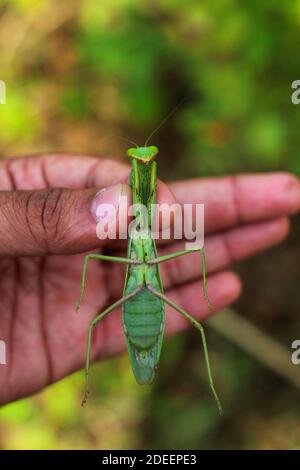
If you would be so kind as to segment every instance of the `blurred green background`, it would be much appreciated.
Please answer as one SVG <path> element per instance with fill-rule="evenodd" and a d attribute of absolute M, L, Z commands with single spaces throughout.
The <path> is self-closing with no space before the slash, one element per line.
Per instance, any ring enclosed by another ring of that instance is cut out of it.
<path fill-rule="evenodd" d="M 127 145 L 118 136 L 142 142 L 173 106 L 185 100 L 175 115 L 164 125 L 153 142 L 160 147 L 160 176 L 165 179 L 255 171 L 288 170 L 300 175 L 300 107 L 291 104 L 291 82 L 299 78 L 300 1 L 254 0 L 248 3 L 235 0 L 155 0 L 151 1 L 119 0 L 70 0 L 62 2 L 51 0 L 0 0 L 0 79 L 7 83 L 7 104 L 0 107 L 0 150 L 2 156 L 59 150 L 92 153 L 123 159 Z M 154 385 L 146 388 L 135 385 L 126 356 L 95 365 L 92 374 L 92 394 L 87 407 L 83 411 L 80 404 L 84 376 L 82 371 L 30 398 L 9 405 L 0 409 L 0 447 L 4 449 L 45 449 L 214 448 L 300 449 L 300 415 L 299 390 L 252 358 L 213 329 L 207 328 L 215 376 L 225 410 L 224 417 L 220 420 L 209 392 L 198 334 L 191 331 L 166 341 L 158 376 Z M 287 348 L 300 334 L 299 266 L 300 262 L 300 219 L 294 217 L 291 236 L 284 244 L 237 267 L 244 281 L 244 292 L 235 309 Z"/>

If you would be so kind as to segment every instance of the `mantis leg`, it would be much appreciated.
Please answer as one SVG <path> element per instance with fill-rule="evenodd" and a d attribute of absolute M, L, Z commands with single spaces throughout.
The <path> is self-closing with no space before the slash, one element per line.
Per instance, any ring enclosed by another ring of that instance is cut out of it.
<path fill-rule="evenodd" d="M 212 376 L 210 363 L 205 333 L 202 325 L 183 309 L 172 301 L 166 296 L 152 287 L 152 285 L 147 285 L 148 290 L 167 304 L 173 308 L 190 321 L 195 328 L 199 331 L 201 335 L 206 365 L 210 387 L 217 404 L 218 408 L 220 414 L 222 414 L 222 406 L 219 398 L 215 389 L 215 388 Z"/>
<path fill-rule="evenodd" d="M 86 357 L 85 378 L 86 378 L 84 396 L 81 405 L 84 406 L 87 400 L 89 392 L 89 383 L 88 383 L 90 364 L 90 355 L 91 351 L 92 339 L 93 329 L 95 325 L 116 308 L 124 303 L 136 295 L 141 289 L 141 287 L 137 287 L 136 289 L 129 294 L 123 297 L 114 303 L 96 317 L 92 320 L 89 326 L 88 334 L 87 347 Z"/>
<path fill-rule="evenodd" d="M 81 287 L 79 300 L 76 306 L 76 311 L 78 311 L 82 303 L 83 298 L 84 294 L 86 275 L 88 261 L 91 259 L 95 259 L 105 261 L 116 262 L 128 264 L 137 264 L 139 263 L 135 260 L 134 260 L 127 258 L 108 256 L 99 254 L 91 253 L 93 254 L 88 254 L 85 258 L 85 259 L 82 270 L 82 274 Z"/>
<path fill-rule="evenodd" d="M 176 258 L 194 252 L 200 252 L 202 261 L 202 265 L 203 287 L 203 291 L 206 302 L 209 309 L 211 309 L 212 305 L 209 299 L 207 291 L 207 282 L 206 271 L 205 252 L 203 247 L 202 249 L 198 249 L 184 250 L 173 253 L 171 253 L 167 255 L 155 258 L 148 261 L 147 260 L 147 264 L 156 264 Z"/>

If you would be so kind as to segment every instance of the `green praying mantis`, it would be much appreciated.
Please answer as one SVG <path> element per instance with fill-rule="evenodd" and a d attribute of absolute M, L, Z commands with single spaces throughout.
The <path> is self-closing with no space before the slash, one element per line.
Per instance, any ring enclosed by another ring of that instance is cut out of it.
<path fill-rule="evenodd" d="M 122 305 L 123 325 L 127 347 L 134 376 L 139 384 L 149 384 L 153 382 L 158 365 L 163 341 L 165 321 L 165 304 L 169 305 L 192 323 L 192 324 L 201 334 L 208 377 L 211 390 L 217 404 L 220 414 L 222 413 L 221 403 L 216 392 L 212 376 L 205 333 L 202 325 L 186 311 L 167 297 L 164 293 L 159 267 L 160 263 L 197 251 L 201 252 L 202 262 L 203 290 L 208 305 L 210 308 L 206 284 L 206 272 L 204 248 L 191 249 L 181 251 L 158 257 L 155 241 L 151 235 L 150 226 L 148 226 L 149 230 L 144 231 L 141 237 L 133 237 L 129 231 L 127 254 L 126 258 L 96 254 L 87 254 L 83 265 L 80 297 L 76 309 L 78 310 L 83 300 L 88 262 L 92 259 L 126 264 L 127 268 L 123 296 L 107 308 L 91 321 L 88 332 L 85 375 L 86 379 L 85 390 L 82 405 L 86 403 L 89 389 L 88 385 L 93 328 L 116 308 Z M 148 218 L 147 225 L 153 221 L 156 198 L 157 164 L 158 147 L 150 146 L 146 143 L 144 147 L 128 148 L 127 155 L 131 161 L 131 171 L 129 180 L 134 204 L 146 207 Z M 141 215 L 136 212 L 135 217 Z"/>

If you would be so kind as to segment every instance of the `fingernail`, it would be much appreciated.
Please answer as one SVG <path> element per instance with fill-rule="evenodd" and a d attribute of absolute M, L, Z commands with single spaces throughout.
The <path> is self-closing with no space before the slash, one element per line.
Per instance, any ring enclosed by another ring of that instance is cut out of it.
<path fill-rule="evenodd" d="M 288 202 L 290 207 L 289 207 L 291 212 L 298 212 L 300 208 L 300 184 L 299 179 L 293 176 L 289 176 L 286 181 L 285 190 L 285 198 L 287 202 Z"/>
<path fill-rule="evenodd" d="M 107 188 L 103 188 L 99 191 L 95 195 L 91 204 L 91 213 L 96 222 L 106 219 L 106 222 L 110 222 L 113 217 L 117 214 L 122 194 L 123 194 L 123 184 L 117 184 Z"/>

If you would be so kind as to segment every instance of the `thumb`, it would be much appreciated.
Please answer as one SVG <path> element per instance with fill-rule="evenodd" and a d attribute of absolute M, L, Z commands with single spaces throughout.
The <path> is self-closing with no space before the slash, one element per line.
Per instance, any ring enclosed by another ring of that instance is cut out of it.
<path fill-rule="evenodd" d="M 118 225 L 127 227 L 127 216 L 128 210 L 124 211 L 124 200 L 130 205 L 131 195 L 130 187 L 126 184 L 117 184 L 101 190 L 92 189 L 74 190 L 60 188 L 30 191 L 0 191 L 0 256 L 4 257 L 30 256 L 52 254 L 70 254 L 84 251 L 98 247 L 106 243 L 96 234 L 97 220 L 102 218 L 100 207 L 104 204 L 114 207 L 115 219 L 106 221 L 116 225 L 116 234 L 118 234 Z M 122 211 L 119 211 L 120 200 L 122 203 Z"/>

